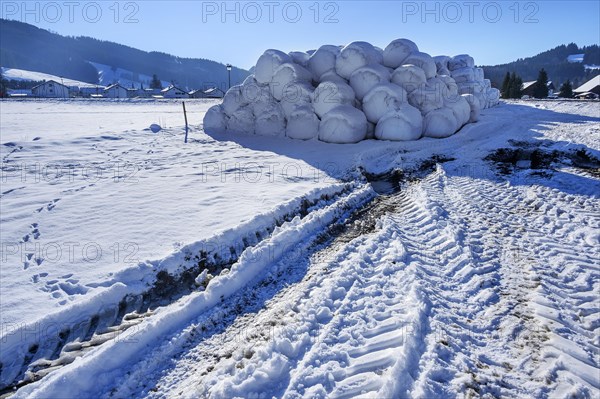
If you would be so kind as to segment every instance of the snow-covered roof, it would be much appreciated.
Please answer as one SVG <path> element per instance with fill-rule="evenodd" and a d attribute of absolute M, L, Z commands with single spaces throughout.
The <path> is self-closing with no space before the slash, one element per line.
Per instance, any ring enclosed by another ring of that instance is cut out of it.
<path fill-rule="evenodd" d="M 110 85 L 107 87 L 106 87 L 105 91 L 107 91 L 113 88 L 117 88 L 120 87 L 126 90 L 128 90 L 122 86 L 118 83 L 113 83 L 115 84 Z"/>
<path fill-rule="evenodd" d="M 219 92 L 222 93 L 224 92 L 220 89 L 215 87 L 216 88 L 210 88 L 204 91 L 205 94 L 211 94 L 215 92 Z"/>
<path fill-rule="evenodd" d="M 64 87 L 68 89 L 68 87 L 67 86 L 55 81 L 56 80 L 48 80 L 46 81 L 41 83 L 33 87 L 32 86 L 32 91 L 33 90 L 44 85 L 48 83 L 53 83 Z"/>
<path fill-rule="evenodd" d="M 524 82 L 522 88 L 522 90 L 524 90 L 530 87 L 536 83 L 536 81 L 531 81 L 527 82 Z"/>
<path fill-rule="evenodd" d="M 183 92 L 187 93 L 186 91 L 179 88 L 173 85 L 170 86 L 161 90 L 161 93 L 165 93 L 174 89 Z"/>
<path fill-rule="evenodd" d="M 574 92 L 579 93 L 589 92 L 591 91 L 598 86 L 600 86 L 600 75 L 598 75 L 574 90 Z"/>

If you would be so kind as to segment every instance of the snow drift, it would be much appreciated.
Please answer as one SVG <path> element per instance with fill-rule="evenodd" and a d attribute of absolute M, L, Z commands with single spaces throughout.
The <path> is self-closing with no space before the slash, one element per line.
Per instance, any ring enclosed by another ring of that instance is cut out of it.
<path fill-rule="evenodd" d="M 284 136 L 292 139 L 307 140 L 315 139 L 332 143 L 353 143 L 366 139 L 391 140 L 395 141 L 416 140 L 423 136 L 441 138 L 454 134 L 466 124 L 477 122 L 482 109 L 494 106 L 499 102 L 499 92 L 484 75 L 483 69 L 475 67 L 474 58 L 464 53 L 453 57 L 444 55 L 432 56 L 420 50 L 415 43 L 407 39 L 396 39 L 382 49 L 366 42 L 357 41 L 344 46 L 324 45 L 315 50 L 285 53 L 274 49 L 266 50 L 257 61 L 254 73 L 241 84 L 230 88 L 224 97 L 222 104 L 211 108 L 204 117 L 204 130 L 209 133 L 231 132 L 269 136 Z"/>

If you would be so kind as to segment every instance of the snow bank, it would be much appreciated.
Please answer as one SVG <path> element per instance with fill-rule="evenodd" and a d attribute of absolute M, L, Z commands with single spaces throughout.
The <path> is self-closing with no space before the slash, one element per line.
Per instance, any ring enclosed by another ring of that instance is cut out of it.
<path fill-rule="evenodd" d="M 346 143 L 355 143 L 365 139 L 367 132 L 367 120 L 364 113 L 357 109 L 349 105 L 341 105 L 332 109 L 323 116 L 319 126 L 319 139 L 326 142 L 343 144 Z"/>
<path fill-rule="evenodd" d="M 430 137 L 446 137 L 456 132 L 465 124 L 477 121 L 481 110 L 499 103 L 499 92 L 484 75 L 483 69 L 475 67 L 474 59 L 465 53 L 451 57 L 445 55 L 433 56 L 421 51 L 415 43 L 407 39 L 396 39 L 382 49 L 366 42 L 356 41 L 345 46 L 323 45 L 316 50 L 284 52 L 272 49 L 265 51 L 257 61 L 255 72 L 240 85 L 233 86 L 226 94 L 220 107 L 214 107 L 206 113 L 204 127 L 209 132 L 233 132 L 272 136 L 286 136 L 293 139 L 308 140 L 318 137 L 322 141 L 337 143 L 351 143 L 368 138 L 391 140 L 416 140 L 423 134 Z"/>

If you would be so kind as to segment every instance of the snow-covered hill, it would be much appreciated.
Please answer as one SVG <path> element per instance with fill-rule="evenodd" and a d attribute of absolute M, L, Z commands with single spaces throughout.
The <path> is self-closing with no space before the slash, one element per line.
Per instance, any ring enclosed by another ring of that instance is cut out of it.
<path fill-rule="evenodd" d="M 0 384 L 18 389 L 14 397 L 331 397 L 594 397 L 600 388 L 599 343 L 600 238 L 599 118 L 596 102 L 560 101 L 510 102 L 483 111 L 481 119 L 448 138 L 399 143 L 369 140 L 349 145 L 232 134 L 205 134 L 199 124 L 213 101 L 188 101 L 191 142 L 183 144 L 183 119 L 178 102 L 5 101 L 1 106 L 2 226 Z M 165 128 L 155 135 L 146 127 L 157 122 Z"/>
<path fill-rule="evenodd" d="M 102 85 L 107 86 L 116 83 L 120 83 L 123 87 L 130 88 L 135 88 L 139 89 L 142 85 L 145 88 L 149 88 L 152 80 L 152 76 L 141 74 L 120 68 L 116 68 L 96 62 L 90 62 L 90 64 L 94 66 L 98 72 L 98 82 Z M 161 81 L 163 87 L 167 87 L 172 83 L 167 81 Z"/>
<path fill-rule="evenodd" d="M 95 87 L 95 84 L 64 78 L 62 77 L 44 73 L 19 69 L 1 67 L 2 75 L 5 79 L 9 80 L 30 81 L 44 81 L 53 80 L 59 83 L 61 83 L 67 86 L 86 87 Z"/>

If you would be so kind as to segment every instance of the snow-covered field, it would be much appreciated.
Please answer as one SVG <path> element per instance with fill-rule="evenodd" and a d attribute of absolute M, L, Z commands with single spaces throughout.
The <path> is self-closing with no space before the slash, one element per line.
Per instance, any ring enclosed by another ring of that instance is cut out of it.
<path fill-rule="evenodd" d="M 205 134 L 200 126 L 205 112 L 215 101 L 186 101 L 191 126 L 189 143 L 183 144 L 183 118 L 180 101 L 0 101 L 2 263 L 0 270 L 0 392 L 25 398 L 142 397 L 362 397 L 375 398 L 484 396 L 489 397 L 596 397 L 600 388 L 600 171 L 600 109 L 597 102 L 510 102 L 483 111 L 479 122 L 467 125 L 450 138 L 397 143 L 370 140 L 345 145 L 233 134 Z M 147 128 L 157 122 L 165 128 L 156 134 Z"/>

